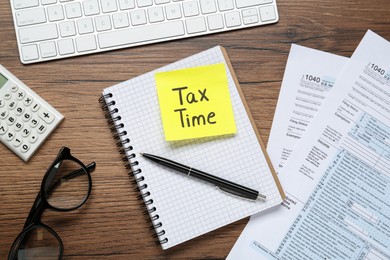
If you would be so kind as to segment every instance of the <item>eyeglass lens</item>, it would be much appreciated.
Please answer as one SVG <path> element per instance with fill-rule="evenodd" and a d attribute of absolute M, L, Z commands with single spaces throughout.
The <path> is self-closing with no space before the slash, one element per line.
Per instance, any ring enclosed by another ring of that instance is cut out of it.
<path fill-rule="evenodd" d="M 51 179 L 47 179 L 47 183 L 45 185 L 45 196 L 47 201 L 52 207 L 60 209 L 70 209 L 75 208 L 79 206 L 84 203 L 88 195 L 90 187 L 89 181 L 88 174 L 83 166 L 76 162 L 72 160 L 62 160 L 54 166 L 52 170 L 56 173 L 51 175 Z"/>
<path fill-rule="evenodd" d="M 60 255 L 60 243 L 55 235 L 51 231 L 44 227 L 40 226 L 36 226 L 31 229 L 27 230 L 20 235 L 19 241 L 21 241 L 14 259 L 45 259 L 49 260 L 54 259 L 58 259 Z"/>

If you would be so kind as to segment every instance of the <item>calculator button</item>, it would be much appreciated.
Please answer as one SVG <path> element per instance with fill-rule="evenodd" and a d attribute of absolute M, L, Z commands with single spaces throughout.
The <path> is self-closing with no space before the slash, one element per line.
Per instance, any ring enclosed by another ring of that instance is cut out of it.
<path fill-rule="evenodd" d="M 4 135 L 7 131 L 8 130 L 8 126 L 7 125 L 4 125 L 0 126 L 0 135 Z"/>
<path fill-rule="evenodd" d="M 33 101 L 31 97 L 30 96 L 26 96 L 26 97 L 23 102 L 23 103 L 25 106 L 29 106 Z"/>
<path fill-rule="evenodd" d="M 21 145 L 23 139 L 19 136 L 17 134 L 15 138 L 12 142 L 13 146 L 18 147 Z"/>
<path fill-rule="evenodd" d="M 6 92 L 4 96 L 4 97 L 6 100 L 10 100 L 12 98 L 12 94 L 10 92 Z"/>
<path fill-rule="evenodd" d="M 8 109 L 12 110 L 17 106 L 17 102 L 15 101 L 11 101 L 10 103 L 9 101 L 7 108 L 8 106 Z"/>
<path fill-rule="evenodd" d="M 31 114 L 30 114 L 27 112 L 25 112 L 22 116 L 23 121 L 26 122 L 30 120 L 31 118 Z"/>
<path fill-rule="evenodd" d="M 22 137 L 26 138 L 27 137 L 30 135 L 31 131 L 30 129 L 24 128 L 21 132 Z"/>
<path fill-rule="evenodd" d="M 25 143 L 23 145 L 22 143 L 21 149 L 20 147 L 21 152 L 25 153 L 30 149 L 30 145 Z"/>
<path fill-rule="evenodd" d="M 33 118 L 30 122 L 30 127 L 34 128 L 39 124 L 40 120 L 36 118 Z"/>
<path fill-rule="evenodd" d="M 33 133 L 34 134 L 31 134 L 29 138 L 28 137 L 29 142 L 33 144 L 34 143 L 38 140 L 39 136 L 37 134 Z"/>
<path fill-rule="evenodd" d="M 16 95 L 17 100 L 21 100 L 26 96 L 26 92 L 23 90 L 19 90 Z"/>
<path fill-rule="evenodd" d="M 2 98 L 0 98 L 0 108 L 4 106 L 5 104 L 5 100 Z"/>
<path fill-rule="evenodd" d="M 17 85 L 13 85 L 11 88 L 11 91 L 15 93 L 16 91 L 17 93 L 18 87 Z"/>
<path fill-rule="evenodd" d="M 45 121 L 45 122 L 49 124 L 53 122 L 54 120 L 54 115 L 44 108 L 41 108 L 38 113 L 39 117 Z"/>
<path fill-rule="evenodd" d="M 11 131 L 10 131 L 5 134 L 5 138 L 7 141 L 11 141 L 15 136 L 15 133 Z"/>
<path fill-rule="evenodd" d="M 8 115 L 9 114 L 8 110 L 2 110 L 4 111 L 0 111 L 0 119 L 5 119 Z"/>
<path fill-rule="evenodd" d="M 15 113 L 18 117 L 19 116 L 24 112 L 24 107 L 18 106 L 15 111 Z"/>
<path fill-rule="evenodd" d="M 18 119 L 14 126 L 14 130 L 18 132 L 23 128 L 24 124 L 20 119 Z"/>
<path fill-rule="evenodd" d="M 6 121 L 9 126 L 13 125 L 16 121 L 16 118 L 12 115 L 10 116 L 6 119 Z"/>
<path fill-rule="evenodd" d="M 31 111 L 35 112 L 38 111 L 39 107 L 40 109 L 40 104 L 36 102 L 33 102 L 31 109 Z"/>
<path fill-rule="evenodd" d="M 38 127 L 38 130 L 37 130 L 39 134 L 41 134 L 45 132 L 47 128 L 46 125 L 42 124 Z"/>

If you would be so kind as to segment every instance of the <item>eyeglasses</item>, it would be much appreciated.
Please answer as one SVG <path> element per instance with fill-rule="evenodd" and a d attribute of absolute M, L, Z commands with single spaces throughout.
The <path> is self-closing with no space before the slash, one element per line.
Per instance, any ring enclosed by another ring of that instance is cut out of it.
<path fill-rule="evenodd" d="M 71 155 L 70 149 L 66 147 L 62 147 L 57 156 L 45 174 L 41 186 L 40 191 L 37 196 L 26 221 L 22 232 L 18 235 L 13 244 L 9 253 L 8 260 L 21 259 L 61 259 L 63 254 L 63 244 L 60 238 L 54 230 L 41 222 L 41 217 L 43 212 L 47 208 L 58 211 L 69 211 L 74 210 L 82 206 L 87 200 L 91 192 L 92 182 L 90 172 L 94 170 L 96 166 L 95 161 L 86 166 Z"/>

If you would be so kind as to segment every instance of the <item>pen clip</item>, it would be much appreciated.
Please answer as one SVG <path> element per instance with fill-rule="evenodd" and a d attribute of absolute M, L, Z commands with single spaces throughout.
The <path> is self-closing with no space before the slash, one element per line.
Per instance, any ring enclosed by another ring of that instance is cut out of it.
<path fill-rule="evenodd" d="M 226 189 L 216 186 L 217 190 L 218 189 L 222 192 L 224 192 L 239 198 L 248 200 L 253 201 L 255 200 L 246 197 L 239 193 L 237 193 L 233 191 Z"/>

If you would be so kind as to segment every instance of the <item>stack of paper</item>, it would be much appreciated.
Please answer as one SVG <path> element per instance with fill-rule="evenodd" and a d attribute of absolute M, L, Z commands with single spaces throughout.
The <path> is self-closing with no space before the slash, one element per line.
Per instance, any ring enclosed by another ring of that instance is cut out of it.
<path fill-rule="evenodd" d="M 350 59 L 294 45 L 292 46 L 287 65 L 267 150 L 276 169 L 278 169 L 279 177 L 286 192 L 287 198 L 281 206 L 260 214 L 252 216 L 250 221 L 230 253 L 227 259 L 390 259 L 390 60 L 390 43 L 369 30 Z"/>

